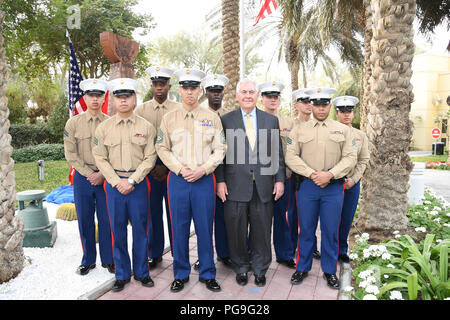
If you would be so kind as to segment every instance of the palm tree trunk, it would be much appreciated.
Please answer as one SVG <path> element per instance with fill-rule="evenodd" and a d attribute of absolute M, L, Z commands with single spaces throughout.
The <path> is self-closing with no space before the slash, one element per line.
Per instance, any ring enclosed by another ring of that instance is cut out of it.
<path fill-rule="evenodd" d="M 8 118 L 9 114 L 7 103 L 6 91 L 8 78 L 7 69 L 5 59 L 5 50 L 3 46 L 3 38 L 2 33 L 4 17 L 4 13 L 0 10 L 0 283 L 8 281 L 16 276 L 22 271 L 24 259 L 22 244 L 23 240 L 23 231 L 24 227 L 23 220 L 15 215 L 15 182 L 13 169 L 14 163 L 11 157 L 12 150 L 11 143 L 11 137 L 8 133 L 10 125 Z M 0 1 L 1 6 L 2 0 Z"/>
<path fill-rule="evenodd" d="M 229 79 L 229 83 L 225 88 L 224 92 L 223 105 L 224 109 L 228 111 L 234 110 L 237 106 L 235 97 L 236 93 L 236 88 L 240 75 L 240 48 L 239 25 L 239 0 L 222 0 L 222 31 L 223 53 L 223 72 Z"/>
<path fill-rule="evenodd" d="M 363 5 L 365 9 L 364 13 L 365 17 L 364 24 L 364 66 L 363 75 L 361 81 L 361 90 L 360 94 L 361 98 L 360 107 L 360 129 L 364 132 L 367 124 L 367 110 L 368 98 L 370 91 L 370 85 L 369 81 L 371 74 L 371 70 L 370 57 L 371 49 L 370 45 L 372 37 L 372 20 L 369 0 L 364 0 Z"/>
<path fill-rule="evenodd" d="M 292 92 L 298 89 L 298 79 L 299 67 L 299 62 L 297 61 L 293 61 L 289 66 L 291 78 L 291 84 Z M 291 116 L 292 118 L 296 118 L 298 116 L 298 112 L 296 108 L 295 107 L 295 103 L 296 103 L 295 99 L 292 99 L 291 110 Z"/>
<path fill-rule="evenodd" d="M 367 103 L 367 125 L 365 129 L 370 142 L 371 159 L 364 177 L 365 182 L 362 193 L 362 199 L 357 225 L 367 232 L 386 234 L 396 230 L 405 230 L 408 222 L 406 215 L 408 203 L 409 176 L 412 169 L 412 164 L 408 154 L 412 133 L 412 123 L 409 119 L 410 106 L 413 99 L 412 86 L 410 82 L 412 73 L 411 64 L 414 55 L 413 30 L 413 21 L 415 16 L 416 4 L 414 0 L 372 0 L 369 7 L 371 11 L 372 20 L 371 27 L 372 33 L 370 57 L 369 61 L 371 72 L 369 81 L 370 87 L 363 89 L 368 96 Z"/>

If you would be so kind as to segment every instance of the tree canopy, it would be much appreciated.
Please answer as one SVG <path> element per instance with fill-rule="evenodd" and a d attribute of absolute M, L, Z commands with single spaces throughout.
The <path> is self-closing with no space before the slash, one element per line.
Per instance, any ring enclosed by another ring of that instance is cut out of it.
<path fill-rule="evenodd" d="M 144 36 L 154 27 L 152 15 L 146 14 L 137 14 L 131 9 L 139 2 L 135 0 L 74 0 L 70 1 L 58 0 L 5 0 L 2 4 L 2 9 L 6 14 L 4 28 L 4 35 L 7 45 L 6 52 L 8 64 L 12 72 L 19 73 L 28 79 L 43 75 L 50 75 L 67 65 L 69 60 L 68 45 L 68 40 L 66 36 L 66 29 L 71 26 L 70 35 L 79 60 L 80 70 L 84 77 L 100 77 L 108 75 L 110 63 L 104 55 L 99 40 L 99 33 L 109 31 L 125 37 L 131 38 L 134 31 L 139 30 Z M 147 63 L 145 46 L 140 46 L 140 52 L 135 64 L 137 75 L 142 73 Z M 79 26 L 68 24 L 75 13 L 79 15 Z"/>

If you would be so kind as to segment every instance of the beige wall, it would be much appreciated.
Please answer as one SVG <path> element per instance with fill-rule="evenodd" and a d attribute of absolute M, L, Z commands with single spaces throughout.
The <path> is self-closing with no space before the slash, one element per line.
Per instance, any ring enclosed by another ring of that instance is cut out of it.
<path fill-rule="evenodd" d="M 431 150 L 431 146 L 434 141 L 431 136 L 431 131 L 435 126 L 441 129 L 440 125 L 434 122 L 435 117 L 446 113 L 449 107 L 445 101 L 450 94 L 450 57 L 430 54 L 422 54 L 414 56 L 412 65 L 413 73 L 411 80 L 413 86 L 414 100 L 411 106 L 410 118 L 414 123 L 412 147 L 413 150 Z M 447 133 L 442 133 L 441 138 L 447 138 L 447 151 L 449 146 Z M 439 103 L 437 96 L 442 100 Z M 438 142 L 442 141 L 439 138 Z"/>

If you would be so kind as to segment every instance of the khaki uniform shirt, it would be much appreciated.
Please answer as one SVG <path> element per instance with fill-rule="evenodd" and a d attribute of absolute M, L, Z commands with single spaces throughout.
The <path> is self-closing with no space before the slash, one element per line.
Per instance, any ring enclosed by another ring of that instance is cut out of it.
<path fill-rule="evenodd" d="M 98 170 L 92 153 L 95 131 L 100 123 L 109 118 L 106 114 L 100 113 L 93 117 L 90 112 L 86 111 L 68 120 L 65 126 L 64 135 L 64 143 L 65 157 L 72 167 L 82 175 L 87 177 L 95 171 L 93 170 Z"/>
<path fill-rule="evenodd" d="M 343 178 L 356 164 L 357 154 L 356 142 L 350 128 L 334 120 L 328 119 L 321 121 L 314 119 L 307 122 L 295 126 L 289 136 L 285 162 L 295 172 L 309 178 L 312 173 L 316 171 L 329 171 L 333 174 L 335 179 Z"/>
<path fill-rule="evenodd" d="M 310 120 L 304 120 L 300 115 L 298 116 L 294 119 L 294 125 L 295 125 L 307 122 L 311 120 L 312 119 L 314 118 L 311 115 Z"/>
<path fill-rule="evenodd" d="M 155 165 L 156 159 L 156 152 L 154 146 L 156 131 L 154 127 L 149 122 L 133 113 L 130 117 L 123 119 L 117 114 L 113 116 L 99 125 L 95 133 L 93 153 L 97 166 L 108 182 L 114 187 L 119 183 L 121 178 L 118 176 L 132 178 L 136 183 L 140 183 Z"/>
<path fill-rule="evenodd" d="M 355 128 L 351 128 L 357 145 L 357 163 L 355 167 L 346 175 L 357 183 L 361 179 L 368 164 L 370 159 L 370 154 L 368 144 L 368 138 L 364 132 Z"/>
<path fill-rule="evenodd" d="M 208 107 L 208 111 L 209 110 L 216 114 L 220 117 L 227 113 L 223 107 L 222 107 L 217 110 L 215 110 L 210 107 Z"/>
<path fill-rule="evenodd" d="M 284 158 L 286 157 L 287 143 L 289 136 L 290 133 L 294 126 L 294 120 L 291 118 L 284 115 L 278 114 L 277 117 L 279 121 L 280 133 L 282 144 Z M 290 177 L 292 173 L 292 171 L 286 165 L 286 178 Z"/>
<path fill-rule="evenodd" d="M 208 174 L 212 173 L 223 160 L 226 152 L 226 144 L 225 137 L 221 121 L 218 115 L 204 108 L 198 106 L 193 111 L 188 111 L 183 107 L 168 113 L 163 117 L 155 146 L 159 157 L 166 166 L 173 172 L 178 175 L 183 167 L 188 167 L 194 170 L 198 167 L 202 167 Z"/>
<path fill-rule="evenodd" d="M 161 123 L 162 117 L 167 113 L 177 108 L 181 107 L 181 104 L 168 99 L 162 104 L 160 104 L 154 99 L 146 102 L 136 107 L 135 112 L 136 115 L 140 116 L 145 119 L 149 122 L 155 127 L 156 131 L 158 131 Z"/>

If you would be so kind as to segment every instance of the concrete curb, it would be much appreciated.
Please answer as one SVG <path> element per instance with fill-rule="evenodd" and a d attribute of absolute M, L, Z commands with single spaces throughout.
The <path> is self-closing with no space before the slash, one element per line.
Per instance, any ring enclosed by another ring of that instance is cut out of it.
<path fill-rule="evenodd" d="M 338 296 L 338 300 L 353 300 L 351 294 L 348 292 L 344 291 L 344 288 L 351 286 L 352 282 L 352 269 L 350 263 L 345 263 L 341 262 L 340 265 L 340 276 L 339 281 L 340 283 Z"/>

